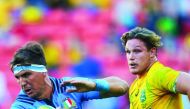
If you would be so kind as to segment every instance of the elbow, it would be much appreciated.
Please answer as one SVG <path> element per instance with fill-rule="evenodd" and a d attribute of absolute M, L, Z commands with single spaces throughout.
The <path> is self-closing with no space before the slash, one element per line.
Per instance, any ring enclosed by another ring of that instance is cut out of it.
<path fill-rule="evenodd" d="M 117 86 L 118 86 L 117 92 L 118 90 L 118 96 L 121 96 L 127 93 L 128 95 L 129 89 L 129 84 L 125 81 L 117 77 L 114 78 L 119 80 L 121 81 L 117 84 L 114 84 Z"/>
<path fill-rule="evenodd" d="M 123 95 L 129 92 L 129 86 L 127 82 L 124 82 L 122 86 L 121 85 L 121 90 L 120 94 Z"/>
<path fill-rule="evenodd" d="M 187 93 L 189 101 L 190 101 L 190 89 Z"/>
<path fill-rule="evenodd" d="M 124 80 L 119 78 L 119 77 L 112 76 L 105 79 L 111 84 L 109 84 L 110 86 L 109 92 L 111 93 L 106 93 L 104 92 L 103 94 L 105 98 L 105 94 L 106 96 L 107 97 L 112 97 L 110 96 L 115 97 L 121 96 L 129 92 L 129 87 L 128 83 Z"/>
<path fill-rule="evenodd" d="M 116 97 L 121 96 L 127 94 L 128 94 L 128 92 L 129 88 L 126 86 L 120 86 L 122 87 L 118 87 L 118 88 L 114 95 Z"/>

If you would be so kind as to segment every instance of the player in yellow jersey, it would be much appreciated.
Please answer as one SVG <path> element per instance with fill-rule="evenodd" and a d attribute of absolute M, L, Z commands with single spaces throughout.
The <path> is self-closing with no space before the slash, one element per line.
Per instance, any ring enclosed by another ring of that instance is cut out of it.
<path fill-rule="evenodd" d="M 183 107 L 182 103 L 181 94 L 185 94 L 188 95 L 190 101 L 190 85 L 186 83 L 190 83 L 190 75 L 186 73 L 174 70 L 174 69 L 165 66 L 160 63 L 157 58 L 157 48 L 163 45 L 160 40 L 162 38 L 159 36 L 154 32 L 145 28 L 137 27 L 128 32 L 124 33 L 121 38 L 124 48 L 125 46 L 127 61 L 128 61 L 129 71 L 133 74 L 137 76 L 137 77 L 131 85 L 129 89 L 130 109 L 182 109 Z"/>

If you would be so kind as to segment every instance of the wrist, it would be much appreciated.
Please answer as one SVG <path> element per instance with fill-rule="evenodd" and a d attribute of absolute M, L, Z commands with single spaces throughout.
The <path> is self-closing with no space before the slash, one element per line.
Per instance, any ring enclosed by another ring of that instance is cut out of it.
<path fill-rule="evenodd" d="M 99 91 L 108 92 L 110 90 L 110 86 L 108 82 L 106 80 L 102 79 L 96 79 L 92 81 L 96 82 L 95 83 L 95 91 Z"/>

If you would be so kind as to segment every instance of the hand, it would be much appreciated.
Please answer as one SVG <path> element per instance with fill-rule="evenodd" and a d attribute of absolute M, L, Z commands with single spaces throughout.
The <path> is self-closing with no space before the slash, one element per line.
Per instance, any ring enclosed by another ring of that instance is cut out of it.
<path fill-rule="evenodd" d="M 61 86 L 65 86 L 66 87 L 66 91 L 69 92 L 85 92 L 94 90 L 96 86 L 95 82 L 94 82 L 91 80 L 87 78 L 75 77 L 77 78 L 72 78 L 63 82 L 61 85 Z"/>

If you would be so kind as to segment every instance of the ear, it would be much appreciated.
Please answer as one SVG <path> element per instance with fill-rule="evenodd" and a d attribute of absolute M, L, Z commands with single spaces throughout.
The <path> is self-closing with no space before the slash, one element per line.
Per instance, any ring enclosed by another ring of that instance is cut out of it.
<path fill-rule="evenodd" d="M 156 47 L 154 47 L 150 49 L 150 57 L 152 58 L 156 56 L 156 51 L 157 51 Z"/>

